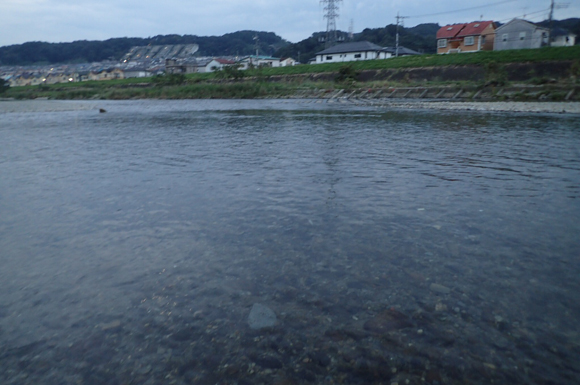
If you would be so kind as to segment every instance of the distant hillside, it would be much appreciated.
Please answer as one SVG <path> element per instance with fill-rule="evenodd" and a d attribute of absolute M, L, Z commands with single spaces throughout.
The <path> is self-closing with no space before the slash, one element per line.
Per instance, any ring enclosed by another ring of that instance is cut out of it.
<path fill-rule="evenodd" d="M 564 29 L 576 34 L 576 44 L 579 45 L 580 43 L 580 18 L 571 18 L 553 22 L 553 28 L 559 28 Z M 545 20 L 537 24 L 543 27 L 549 27 L 550 25 L 549 21 Z"/>
<path fill-rule="evenodd" d="M 108 60 L 120 60 L 133 46 L 188 44 L 197 44 L 199 47 L 198 56 L 244 55 L 255 54 L 256 48 L 255 36 L 257 36 L 260 54 L 271 55 L 277 50 L 289 43 L 272 32 L 240 31 L 219 36 L 202 37 L 191 35 L 161 35 L 149 38 L 116 38 L 103 41 L 75 41 L 71 43 L 28 42 L 23 44 L 0 47 L 0 65 L 20 65 L 43 64 L 76 63 L 96 62 Z"/>
<path fill-rule="evenodd" d="M 415 27 L 409 28 L 399 27 L 399 45 L 421 52 L 428 53 L 434 53 L 436 49 L 435 35 L 440 26 L 437 24 L 430 23 L 428 24 L 421 24 Z M 298 43 L 287 45 L 274 54 L 278 57 L 292 57 L 303 63 L 314 57 L 316 53 L 324 49 L 325 45 L 324 40 L 325 32 L 320 32 L 312 34 L 312 36 Z M 360 33 L 354 34 L 352 41 L 368 41 L 383 46 L 395 46 L 396 34 L 396 25 L 391 24 L 383 28 L 365 29 Z M 339 36 L 347 36 L 346 32 L 338 31 Z"/>

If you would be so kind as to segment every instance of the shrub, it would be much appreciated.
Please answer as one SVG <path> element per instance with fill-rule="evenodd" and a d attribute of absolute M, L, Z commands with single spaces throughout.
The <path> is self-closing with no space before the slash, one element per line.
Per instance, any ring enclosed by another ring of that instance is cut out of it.
<path fill-rule="evenodd" d="M 170 85 L 179 85 L 184 83 L 186 79 L 184 74 L 165 74 L 163 75 L 156 75 L 152 78 L 152 82 L 157 85 L 163 86 Z"/>
<path fill-rule="evenodd" d="M 215 77 L 219 79 L 229 79 L 238 80 L 244 77 L 245 75 L 244 71 L 240 69 L 241 65 L 239 64 L 234 64 L 236 65 L 231 65 L 225 66 L 215 72 Z"/>
<path fill-rule="evenodd" d="M 348 64 L 340 67 L 338 71 L 338 75 L 336 76 L 335 81 L 340 83 L 347 82 L 355 82 L 360 72 L 356 70 L 352 64 Z"/>
<path fill-rule="evenodd" d="M 0 79 L 0 94 L 8 90 L 10 87 L 8 83 L 5 79 L 1 78 Z"/>
<path fill-rule="evenodd" d="M 493 61 L 485 62 L 485 77 L 486 85 L 501 86 L 506 85 L 508 80 L 507 73 L 504 67 L 497 62 Z"/>

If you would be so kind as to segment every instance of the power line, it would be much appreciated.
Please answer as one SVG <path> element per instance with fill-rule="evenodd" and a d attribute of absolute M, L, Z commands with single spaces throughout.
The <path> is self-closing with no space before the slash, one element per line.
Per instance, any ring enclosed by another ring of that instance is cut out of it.
<path fill-rule="evenodd" d="M 473 7 L 456 10 L 443 12 L 428 14 L 421 15 L 409 16 L 409 18 L 420 18 L 425 17 L 436 16 L 446 14 L 462 12 L 472 10 L 483 8 L 488 8 L 491 6 L 509 3 L 512 2 L 519 1 L 517 0 L 506 0 L 498 2 L 484 5 Z"/>
<path fill-rule="evenodd" d="M 529 13 L 527 13 L 524 15 L 520 15 L 513 17 L 508 18 L 500 20 L 497 21 L 501 23 L 502 23 L 506 21 L 509 21 L 515 18 L 519 18 L 521 16 L 529 20 L 532 19 L 527 16 L 529 16 L 541 13 L 544 13 L 549 11 L 549 9 L 543 9 L 541 10 Z M 534 17 L 535 18 L 539 16 Z"/>

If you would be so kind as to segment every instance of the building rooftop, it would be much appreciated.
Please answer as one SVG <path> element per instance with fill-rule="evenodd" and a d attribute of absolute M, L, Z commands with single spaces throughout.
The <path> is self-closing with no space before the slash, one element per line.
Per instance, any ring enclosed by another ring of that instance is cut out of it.
<path fill-rule="evenodd" d="M 334 54 L 355 52 L 366 51 L 379 51 L 383 48 L 371 42 L 365 41 L 359 42 L 354 42 L 339 44 L 319 52 L 316 54 L 319 55 Z"/>

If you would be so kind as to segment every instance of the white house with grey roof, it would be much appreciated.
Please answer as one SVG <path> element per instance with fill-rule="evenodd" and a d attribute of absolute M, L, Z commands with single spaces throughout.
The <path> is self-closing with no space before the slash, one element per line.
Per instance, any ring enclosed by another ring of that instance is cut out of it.
<path fill-rule="evenodd" d="M 367 60 L 371 60 L 379 58 L 379 54 L 382 49 L 382 47 L 367 41 L 363 41 L 361 42 L 355 42 L 339 44 L 319 52 L 316 55 L 316 64 L 327 63 L 345 62 Z"/>
<path fill-rule="evenodd" d="M 393 47 L 382 47 L 367 41 L 363 41 L 359 42 L 355 42 L 340 44 L 316 53 L 316 64 L 326 63 L 345 62 L 379 59 L 387 59 L 396 56 L 397 49 Z M 401 46 L 398 49 L 398 56 L 416 55 L 420 53 Z"/>

